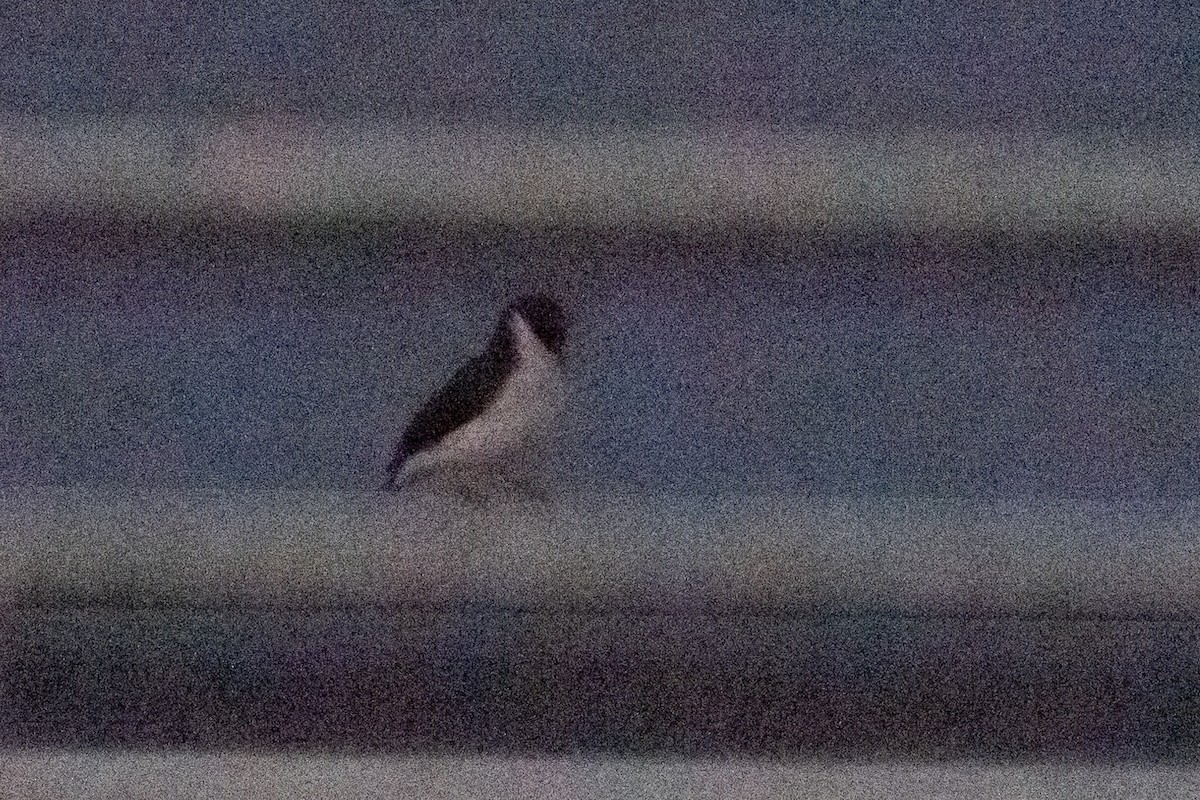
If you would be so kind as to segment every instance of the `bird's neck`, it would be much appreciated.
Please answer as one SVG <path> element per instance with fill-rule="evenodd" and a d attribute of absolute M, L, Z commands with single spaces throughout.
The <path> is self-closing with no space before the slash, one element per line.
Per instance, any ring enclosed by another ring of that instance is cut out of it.
<path fill-rule="evenodd" d="M 489 342 L 488 347 L 489 352 L 506 359 L 512 359 L 516 354 L 516 349 L 511 329 L 511 319 L 507 314 L 498 324 Z"/>

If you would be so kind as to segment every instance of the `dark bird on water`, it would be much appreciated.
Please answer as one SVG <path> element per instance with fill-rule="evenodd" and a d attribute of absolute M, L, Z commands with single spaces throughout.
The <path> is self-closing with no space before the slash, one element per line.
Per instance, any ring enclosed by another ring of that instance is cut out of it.
<path fill-rule="evenodd" d="M 544 294 L 529 294 L 512 301 L 503 311 L 485 351 L 473 358 L 456 371 L 447 384 L 416 413 L 408 425 L 387 468 L 389 478 L 385 488 L 398 488 L 414 477 L 445 467 L 494 465 L 514 456 L 538 429 L 544 426 L 562 404 L 563 382 L 561 362 L 568 324 L 560 304 Z"/>

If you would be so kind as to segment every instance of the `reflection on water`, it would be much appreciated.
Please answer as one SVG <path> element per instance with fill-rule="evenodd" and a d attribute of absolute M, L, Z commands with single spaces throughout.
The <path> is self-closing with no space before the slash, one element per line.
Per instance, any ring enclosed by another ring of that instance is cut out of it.
<path fill-rule="evenodd" d="M 1193 758 L 1200 743 L 1200 627 L 1194 621 L 917 618 L 888 616 L 808 617 L 786 614 L 532 613 L 466 605 L 450 611 L 350 608 L 300 612 L 252 610 L 28 610 L 6 616 L 0 746 L 89 746 L 306 747 L 398 750 L 460 748 L 542 753 L 809 755 L 1009 758 L 1039 756 L 1097 759 Z"/>

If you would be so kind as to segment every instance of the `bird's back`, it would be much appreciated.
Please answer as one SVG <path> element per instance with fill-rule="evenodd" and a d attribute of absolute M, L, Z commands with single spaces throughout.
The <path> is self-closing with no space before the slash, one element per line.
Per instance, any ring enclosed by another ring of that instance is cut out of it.
<path fill-rule="evenodd" d="M 418 410 L 405 430 L 387 470 L 391 479 L 395 479 L 411 457 L 434 446 L 481 414 L 500 390 L 507 367 L 505 360 L 492 353 L 486 353 L 473 358 L 457 370 L 446 385 Z"/>
<path fill-rule="evenodd" d="M 551 335 L 552 351 L 542 337 L 548 330 L 539 316 L 540 335 L 518 309 L 512 309 L 502 318 L 486 352 L 470 360 L 454 373 L 449 382 L 413 416 L 388 467 L 388 487 L 395 487 L 412 476 L 446 464 L 496 464 L 509 458 L 524 446 L 532 433 L 551 417 L 561 403 L 563 387 L 557 340 Z"/>

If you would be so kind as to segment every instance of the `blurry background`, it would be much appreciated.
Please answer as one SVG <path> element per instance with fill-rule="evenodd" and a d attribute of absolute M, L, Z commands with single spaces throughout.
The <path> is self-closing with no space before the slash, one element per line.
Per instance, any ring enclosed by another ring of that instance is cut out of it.
<path fill-rule="evenodd" d="M 3 27 L 3 108 L 18 115 L 137 114 L 176 118 L 194 115 L 296 114 L 308 118 L 522 127 L 569 124 L 623 128 L 675 124 L 791 129 L 818 126 L 861 132 L 913 127 L 941 130 L 993 130 L 1032 135 L 1129 134 L 1191 137 L 1200 118 L 1197 9 L 1186 4 L 1083 2 L 1064 9 L 1008 2 L 987 10 L 964 10 L 953 4 L 730 2 L 604 2 L 356 3 L 353 10 L 274 3 L 102 6 L 30 2 L 8 7 Z"/>
<path fill-rule="evenodd" d="M 1200 477 L 1200 337 L 1194 289 L 1195 255 L 1189 242 L 1091 234 L 1048 240 L 957 241 L 837 239 L 810 246 L 796 237 L 736 231 L 611 233 L 585 230 L 371 228 L 330 231 L 235 224 L 182 229 L 176 219 L 118 223 L 74 219 L 10 223 L 4 258 L 0 476 L 9 483 L 198 487 L 373 488 L 409 415 L 489 335 L 503 300 L 525 287 L 550 287 L 569 300 L 577 331 L 569 353 L 570 394 L 556 463 L 570 482 L 633 484 L 653 493 L 758 494 L 764 492 L 999 498 L 1142 499 L 1194 497 Z"/>
<path fill-rule="evenodd" d="M 1200 482 L 1200 146 L 1200 13 L 1194 4 L 1002 4 L 970 10 L 946 3 L 360 3 L 298 9 L 294 4 L 8 4 L 0 18 L 0 592 L 0 745 L 474 749 L 509 752 L 870 755 L 1193 760 L 1200 746 L 1194 502 Z M 577 322 L 570 352 L 570 401 L 555 462 L 566 484 L 639 489 L 645 502 L 616 507 L 602 492 L 543 530 L 516 519 L 461 536 L 451 527 L 397 536 L 405 506 L 352 493 L 374 487 L 409 414 L 489 333 L 506 298 L 533 287 L 561 294 Z M 492 586 L 500 597 L 556 592 L 568 608 L 593 585 L 660 587 L 678 607 L 533 609 L 488 605 L 467 590 L 438 607 L 319 605 L 324 597 L 371 597 L 377 583 L 410 599 L 393 574 L 419 575 L 431 587 Z M 890 607 L 771 607 L 813 584 L 848 602 L 885 598 Z M 747 608 L 688 606 L 708 596 L 767 598 Z M 926 616 L 904 614 L 905 594 L 947 601 Z M 287 588 L 300 607 L 268 609 L 273 586 Z M 231 582 L 258 592 L 243 606 L 221 593 Z M 1011 614 L 978 614 L 979 598 L 998 598 Z"/>
<path fill-rule="evenodd" d="M 0 310 L 0 482 L 352 488 L 373 484 L 410 412 L 486 337 L 505 298 L 533 286 L 561 293 L 577 321 L 560 469 L 579 480 L 631 482 L 654 492 L 793 492 L 1120 499 L 1195 496 L 1200 473 L 1196 220 L 1200 218 L 1200 19 L 1194 7 L 1089 2 L 1063 10 L 1014 3 L 972 12 L 940 4 L 762 3 L 355 4 L 353 9 L 199 3 L 168 7 L 23 4 L 0 13 Z"/>

